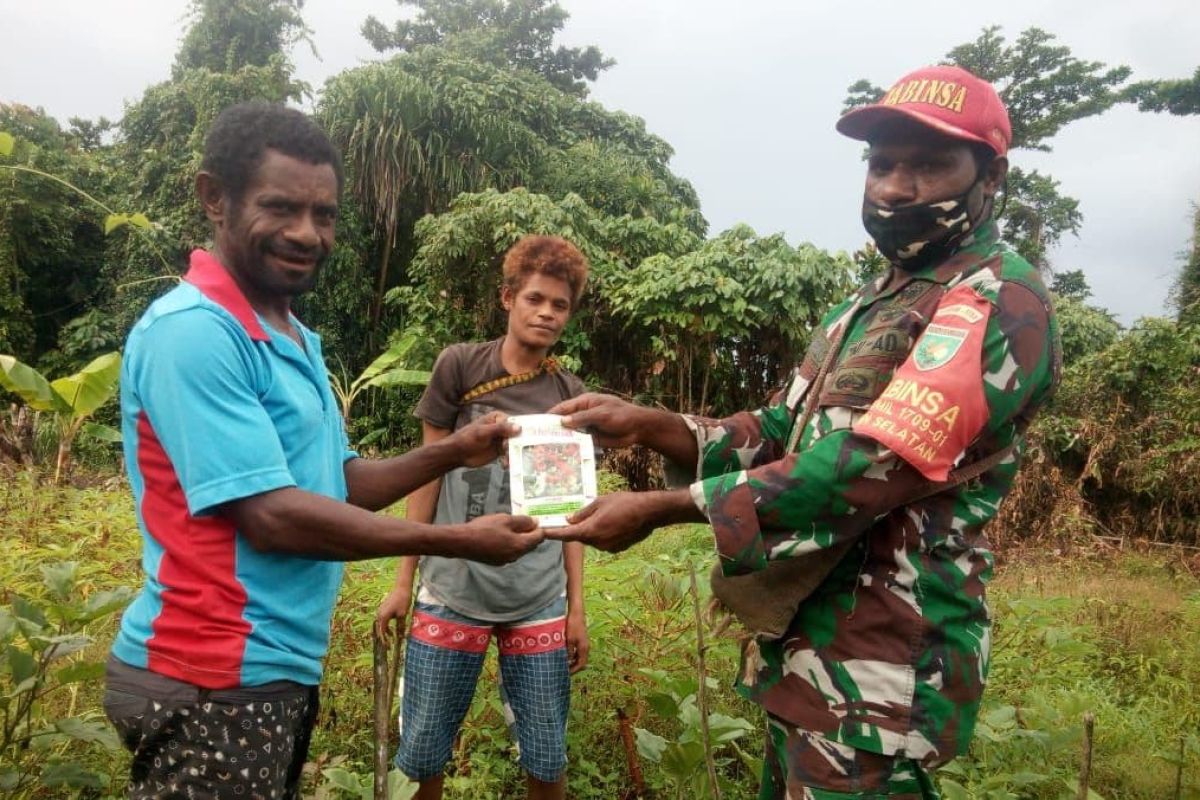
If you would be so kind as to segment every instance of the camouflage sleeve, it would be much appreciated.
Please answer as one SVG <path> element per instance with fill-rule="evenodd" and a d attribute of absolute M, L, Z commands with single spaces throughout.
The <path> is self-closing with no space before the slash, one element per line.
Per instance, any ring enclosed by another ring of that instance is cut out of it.
<path fill-rule="evenodd" d="M 685 487 L 696 481 L 769 463 L 782 457 L 793 424 L 797 417 L 797 405 L 809 383 L 808 363 L 794 370 L 791 379 L 769 399 L 767 405 L 753 412 L 741 412 L 720 420 L 692 415 L 680 415 L 695 438 L 698 456 L 694 472 L 668 461 L 665 466 L 667 485 L 673 488 Z"/>
<path fill-rule="evenodd" d="M 693 500 L 710 520 L 725 574 L 736 575 L 763 569 L 770 560 L 800 556 L 858 536 L 879 517 L 923 495 L 930 487 L 929 456 L 956 463 L 981 437 L 992 441 L 1003 431 L 1011 441 L 1019 415 L 1053 382 L 1053 338 L 1048 310 L 1031 291 L 1006 284 L 989 294 L 989 315 L 982 319 L 974 338 L 944 330 L 930 338 L 923 334 L 894 378 L 869 410 L 823 405 L 796 451 L 762 464 L 756 457 L 747 465 L 738 448 L 760 443 L 767 437 L 746 440 L 733 433 L 720 440 L 722 447 L 701 450 L 723 473 L 709 473 L 691 486 Z M 941 417 L 944 436 L 937 444 L 922 426 L 924 419 Z M 903 383 L 914 370 L 923 376 L 924 395 Z M 941 312 L 956 299 L 950 292 L 933 319 L 953 328 Z M 961 409 L 971 403 L 983 404 L 983 416 L 969 414 Z M 885 417 L 898 421 L 887 430 L 870 422 Z M 744 427 L 731 429 L 744 435 Z"/>

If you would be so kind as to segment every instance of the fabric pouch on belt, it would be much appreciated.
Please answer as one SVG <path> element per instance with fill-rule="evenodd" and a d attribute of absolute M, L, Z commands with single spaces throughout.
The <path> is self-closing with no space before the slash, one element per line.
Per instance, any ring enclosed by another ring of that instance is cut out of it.
<path fill-rule="evenodd" d="M 801 603 L 813 593 L 857 541 L 852 539 L 799 557 L 770 561 L 765 569 L 744 575 L 732 576 L 723 575 L 720 563 L 714 564 L 710 579 L 713 596 L 749 631 L 764 639 L 777 639 L 783 636 L 799 609 Z"/>

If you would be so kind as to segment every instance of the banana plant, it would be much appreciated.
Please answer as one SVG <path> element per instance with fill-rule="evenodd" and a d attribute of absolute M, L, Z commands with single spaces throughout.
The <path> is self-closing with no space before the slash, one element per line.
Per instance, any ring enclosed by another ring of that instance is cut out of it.
<path fill-rule="evenodd" d="M 432 374 L 426 370 L 413 369 L 409 365 L 411 353 L 422 340 L 416 332 L 409 332 L 402 336 L 352 380 L 342 366 L 339 373 L 329 370 L 332 388 L 339 401 L 345 424 L 349 426 L 352 407 L 359 395 L 368 388 L 402 385 L 425 385 Z"/>
<path fill-rule="evenodd" d="M 121 362 L 120 352 L 111 352 L 97 358 L 76 373 L 50 381 L 37 371 L 10 355 L 0 355 L 0 387 L 18 396 L 32 410 L 52 415 L 58 434 L 58 444 L 54 482 L 59 483 L 69 470 L 72 445 L 81 431 L 103 441 L 120 442 L 120 433 L 110 427 L 87 422 L 92 414 L 112 398 L 117 391 Z"/>

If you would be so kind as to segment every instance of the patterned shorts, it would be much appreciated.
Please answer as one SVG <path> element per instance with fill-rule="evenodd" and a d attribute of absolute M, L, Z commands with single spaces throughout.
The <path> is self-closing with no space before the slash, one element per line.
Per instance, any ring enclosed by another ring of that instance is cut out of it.
<path fill-rule="evenodd" d="M 759 800 L 938 800 L 939 796 L 929 772 L 913 759 L 877 754 L 834 742 L 768 715 L 767 742 Z"/>
<path fill-rule="evenodd" d="M 499 651 L 500 689 L 506 720 L 515 734 L 521 766 L 534 777 L 547 783 L 559 780 L 566 765 L 566 732 L 570 687 L 565 635 L 565 600 L 561 598 L 522 621 L 500 624 L 480 621 L 459 614 L 446 607 L 417 600 L 405 657 L 400 720 L 400 741 L 394 764 L 413 780 L 425 780 L 441 774 L 452 753 L 453 741 L 469 708 L 491 638 L 495 635 Z"/>
<path fill-rule="evenodd" d="M 104 698 L 104 710 L 124 744 L 133 754 L 128 791 L 131 800 L 165 800 L 169 798 L 198 798 L 218 800 L 290 800 L 299 796 L 300 781 L 318 705 L 316 688 L 286 682 L 270 687 L 207 691 L 179 684 L 168 695 L 155 698 L 113 687 L 111 681 Z M 191 699 L 180 695 L 190 690 Z"/>

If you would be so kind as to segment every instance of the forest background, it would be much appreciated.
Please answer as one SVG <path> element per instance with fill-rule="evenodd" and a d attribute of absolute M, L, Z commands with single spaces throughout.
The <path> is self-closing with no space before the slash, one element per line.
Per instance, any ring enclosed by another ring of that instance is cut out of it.
<path fill-rule="evenodd" d="M 672 148 L 640 119 L 589 100 L 589 86 L 612 64 L 599 47 L 559 44 L 567 13 L 549 0 L 421 0 L 403 3 L 400 21 L 369 19 L 362 28 L 380 59 L 334 75 L 319 92 L 296 80 L 291 54 L 309 38 L 299 0 L 194 0 L 170 79 L 150 87 L 117 120 L 55 119 L 36 107 L 0 102 L 0 383 L 13 393 L 0 421 L 0 456 L 15 479 L 5 482 L 6 544 L 30 571 L 5 584 L 11 609 L 0 621 L 12 691 L 0 704 L 5 722 L 0 779 L 31 793 L 57 786 L 94 794 L 114 785 L 119 768 L 69 760 L 71 744 L 110 745 L 92 709 L 81 715 L 75 691 L 88 685 L 86 669 L 51 678 L 50 662 L 79 657 L 48 634 L 53 619 L 33 603 L 62 604 L 60 636 L 99 638 L 123 595 L 118 587 L 137 583 L 133 518 L 122 504 L 114 424 L 115 353 L 142 308 L 176 281 L 187 252 L 208 239 L 190 190 L 204 134 L 219 109 L 250 97 L 308 104 L 342 149 L 348 179 L 335 250 L 317 291 L 299 301 L 298 315 L 321 333 L 354 442 L 364 451 L 411 447 L 418 433 L 410 415 L 423 373 L 443 344 L 500 334 L 503 318 L 496 304 L 499 259 L 510 244 L 529 231 L 563 235 L 577 242 L 594 265 L 588 297 L 558 347 L 560 356 L 590 384 L 676 410 L 721 415 L 762 401 L 796 360 L 823 311 L 884 265 L 872 247 L 836 253 L 738 225 L 714 235 L 691 184 L 671 169 Z M 1194 625 L 1200 595 L 1192 583 L 1200 496 L 1200 213 L 1190 210 L 1196 228 L 1176 266 L 1171 316 L 1142 319 L 1127 327 L 1092 302 L 1085 272 L 1050 262 L 1053 244 L 1079 231 L 1083 211 L 1050 174 L 1017 167 L 1010 178 L 1002 220 L 1007 239 L 1043 271 L 1056 296 L 1066 359 L 1063 388 L 1031 432 L 1031 457 L 992 537 L 1002 553 L 1103 554 L 1140 542 L 1160 560 L 1098 559 L 1061 593 L 1078 592 L 1083 615 L 1065 630 L 1038 574 L 1039 600 L 1014 593 L 1015 633 L 1046 651 L 1047 669 L 1112 658 L 1111 635 L 1134 637 L 1139 605 L 1096 613 L 1087 575 L 1165 570 L 1177 592 L 1145 601 L 1181 632 Z M 1182 117 L 1200 114 L 1200 76 L 1133 76 L 1129 67 L 1078 58 L 1049 31 L 990 28 L 941 56 L 997 83 L 1013 116 L 1016 164 L 1022 151 L 1048 152 L 1062 128 L 1121 106 Z M 1012 695 L 997 698 L 977 772 L 942 776 L 970 796 L 1057 796 L 1079 728 L 1059 703 L 1027 708 Z M 626 699 L 637 718 L 663 718 L 638 729 L 637 754 L 662 766 L 647 791 L 676 789 L 706 773 L 688 736 L 698 698 L 686 653 L 662 651 L 660 660 L 620 665 L 649 684 Z M 1141 674 L 1104 660 L 1119 688 L 1096 696 L 1158 694 L 1162 726 L 1164 776 L 1196 755 L 1196 718 L 1171 718 L 1181 697 L 1147 688 L 1162 679 L 1188 697 L 1187 646 L 1167 637 L 1146 653 L 1127 640 L 1118 656 L 1139 653 Z M 704 553 L 702 533 L 683 529 L 678 550 L 646 555 L 645 616 L 622 621 L 656 642 L 686 632 L 686 555 Z M 757 726 L 737 724 L 754 713 L 727 694 L 717 696 L 728 758 L 718 780 L 745 787 L 753 749 L 727 751 Z M 103 570 L 78 558 L 82 539 L 46 544 L 45 531 L 69 530 L 79 513 L 95 515 L 89 529 L 122 556 Z M 342 625 L 347 649 L 334 681 L 350 681 L 362 664 L 361 632 L 371 593 L 359 586 L 342 599 L 358 611 Z M 636 453 L 610 461 L 611 481 L 644 488 L 658 479 L 654 460 Z M 46 716 L 48 757 L 29 761 L 35 705 Z M 601 777 L 626 790 L 620 746 L 608 743 Z M 337 719 L 332 719 L 329 752 L 363 766 Z M 848 75 L 845 107 L 873 100 L 880 87 Z M 70 715 L 41 701 L 38 687 L 71 690 Z M 1113 796 L 1157 796 L 1128 771 Z M 387 567 L 363 572 L 377 590 Z M 607 598 L 621 608 L 626 585 Z M 619 568 L 601 557 L 598 574 Z"/>

